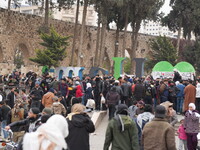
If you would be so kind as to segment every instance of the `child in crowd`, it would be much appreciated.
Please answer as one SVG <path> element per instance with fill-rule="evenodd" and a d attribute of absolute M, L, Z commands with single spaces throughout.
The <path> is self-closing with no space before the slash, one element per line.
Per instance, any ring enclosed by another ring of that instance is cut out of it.
<path fill-rule="evenodd" d="M 184 150 L 187 150 L 187 136 L 185 132 L 184 125 L 183 127 L 184 121 L 184 119 L 183 119 L 179 122 L 181 123 L 178 129 L 177 134 L 178 132 L 179 143 L 178 150 L 183 150 L 183 146 L 184 148 Z"/>

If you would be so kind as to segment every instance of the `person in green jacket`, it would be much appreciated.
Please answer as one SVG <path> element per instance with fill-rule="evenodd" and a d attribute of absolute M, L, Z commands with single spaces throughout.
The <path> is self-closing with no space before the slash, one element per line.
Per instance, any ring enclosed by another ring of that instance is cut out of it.
<path fill-rule="evenodd" d="M 133 122 L 129 115 L 128 111 L 128 107 L 124 104 L 119 104 L 118 106 L 117 104 L 116 110 L 115 117 L 111 119 L 109 123 L 107 128 L 105 140 L 104 145 L 104 150 L 109 150 L 110 145 L 112 142 L 112 146 L 111 150 L 137 150 L 139 149 L 138 138 L 138 133 L 137 128 L 135 122 Z"/>

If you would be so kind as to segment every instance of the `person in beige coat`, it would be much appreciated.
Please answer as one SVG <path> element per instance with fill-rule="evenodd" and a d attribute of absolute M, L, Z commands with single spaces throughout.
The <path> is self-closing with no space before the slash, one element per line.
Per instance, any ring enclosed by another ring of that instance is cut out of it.
<path fill-rule="evenodd" d="M 188 107 L 190 103 L 195 103 L 196 95 L 196 88 L 193 84 L 192 86 L 193 81 L 191 79 L 189 82 L 189 85 L 186 86 L 184 90 L 184 96 L 185 94 L 184 102 L 184 106 L 183 104 L 184 108 L 183 111 L 186 111 L 190 108 Z"/>
<path fill-rule="evenodd" d="M 166 112 L 166 110 L 164 106 L 158 105 L 155 110 L 155 118 L 150 122 L 145 125 L 143 129 L 142 136 L 142 145 L 144 149 L 145 150 L 176 150 L 175 137 L 175 131 L 173 127 L 169 124 L 165 118 Z"/>
<path fill-rule="evenodd" d="M 49 91 L 50 92 L 48 92 L 43 96 L 42 101 L 42 105 L 46 108 L 47 107 L 51 107 L 54 101 L 53 102 L 53 98 L 55 95 L 54 96 L 55 91 L 52 87 Z"/>

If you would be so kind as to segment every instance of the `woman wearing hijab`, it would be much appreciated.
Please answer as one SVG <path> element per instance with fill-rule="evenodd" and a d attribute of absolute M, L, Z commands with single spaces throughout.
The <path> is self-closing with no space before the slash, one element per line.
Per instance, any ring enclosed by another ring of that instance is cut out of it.
<path fill-rule="evenodd" d="M 71 113 L 67 116 L 67 120 L 69 125 L 69 135 L 66 139 L 66 140 L 69 150 L 88 150 L 90 149 L 89 140 L 89 133 L 91 133 L 95 131 L 95 128 L 93 123 L 87 114 L 84 112 L 86 108 L 85 107 L 84 105 L 80 104 L 75 104 L 72 106 Z"/>
<path fill-rule="evenodd" d="M 85 96 L 85 100 L 84 105 L 86 105 L 88 99 L 93 99 L 92 88 L 91 83 L 87 83 L 86 86 Z"/>
<path fill-rule="evenodd" d="M 195 109 L 196 109 L 196 107 L 194 103 L 190 103 L 189 106 L 189 110 L 185 113 L 185 117 L 184 126 L 187 137 L 187 144 L 188 150 L 196 150 L 197 144 L 198 144 L 197 135 L 199 131 L 199 118 L 200 116 Z"/>
<path fill-rule="evenodd" d="M 48 119 L 47 122 L 39 127 L 36 132 L 28 133 L 25 134 L 23 141 L 23 150 L 58 150 L 67 149 L 67 145 L 65 141 L 65 139 L 68 135 L 68 125 L 66 120 L 63 116 L 59 115 L 54 115 Z"/>

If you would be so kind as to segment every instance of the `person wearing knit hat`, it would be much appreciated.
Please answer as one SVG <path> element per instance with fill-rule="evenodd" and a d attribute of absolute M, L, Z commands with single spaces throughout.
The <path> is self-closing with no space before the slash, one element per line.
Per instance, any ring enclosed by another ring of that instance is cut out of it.
<path fill-rule="evenodd" d="M 175 137 L 175 132 L 173 127 L 167 122 L 165 118 L 166 116 L 166 111 L 165 107 L 161 105 L 157 105 L 155 109 L 155 118 L 150 122 L 146 124 L 145 125 L 143 129 L 142 136 L 142 145 L 144 150 L 176 150 Z"/>
<path fill-rule="evenodd" d="M 75 104 L 72 106 L 71 113 L 67 116 L 67 120 L 69 127 L 69 134 L 66 140 L 68 147 L 71 150 L 89 150 L 89 133 L 91 133 L 95 131 L 95 127 L 89 116 L 84 112 L 86 108 L 85 107 L 84 105 L 80 104 Z"/>
<path fill-rule="evenodd" d="M 189 107 L 189 110 L 185 113 L 184 126 L 187 137 L 187 146 L 188 150 L 196 150 L 196 148 L 198 144 L 197 133 L 198 135 L 199 129 L 199 120 L 200 116 L 198 112 L 194 109 L 196 109 L 196 107 L 194 103 L 190 103 L 188 107 Z"/>

